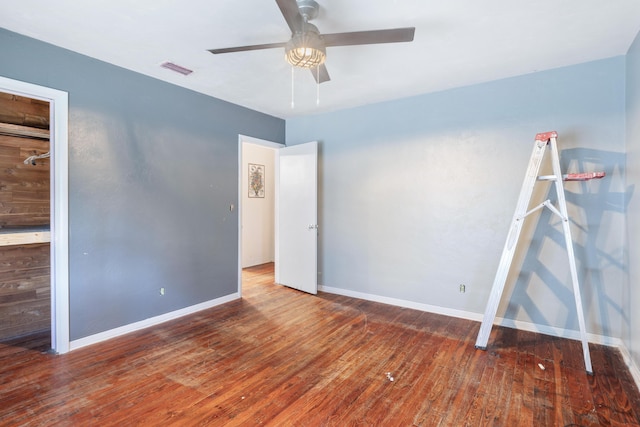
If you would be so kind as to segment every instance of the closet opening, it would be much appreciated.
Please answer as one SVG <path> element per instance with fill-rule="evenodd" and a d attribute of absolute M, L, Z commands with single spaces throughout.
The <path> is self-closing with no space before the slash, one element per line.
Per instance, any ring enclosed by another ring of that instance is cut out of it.
<path fill-rule="evenodd" d="M 4 92 L 0 92 L 0 342 L 19 342 L 24 346 L 36 345 L 51 348 L 51 226 L 50 102 Z"/>
<path fill-rule="evenodd" d="M 7 162 L 0 170 L 4 174 L 0 179 L 0 233 L 5 249 L 0 254 L 0 328 L 6 339 L 40 334 L 40 340 L 54 353 L 67 353 L 70 349 L 69 272 L 68 121 L 68 93 L 63 91 L 0 76 L 0 121 L 3 125 L 2 135 L 4 143 L 0 148 L 0 161 Z M 45 286 L 47 274 L 49 287 Z M 29 321 L 23 315 L 32 316 Z M 13 345 L 22 345 L 20 341 Z"/>

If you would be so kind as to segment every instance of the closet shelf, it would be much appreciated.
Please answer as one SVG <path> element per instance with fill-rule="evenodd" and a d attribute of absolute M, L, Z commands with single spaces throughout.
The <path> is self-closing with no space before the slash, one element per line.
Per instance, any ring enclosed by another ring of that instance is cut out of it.
<path fill-rule="evenodd" d="M 0 229 L 0 246 L 6 246 L 19 245 L 43 243 L 47 243 L 51 241 L 51 234 L 49 228 L 27 228 L 23 229 Z"/>

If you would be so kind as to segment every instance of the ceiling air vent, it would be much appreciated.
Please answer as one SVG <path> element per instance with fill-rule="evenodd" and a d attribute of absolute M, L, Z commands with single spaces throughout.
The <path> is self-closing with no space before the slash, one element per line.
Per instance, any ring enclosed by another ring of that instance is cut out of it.
<path fill-rule="evenodd" d="M 178 65 L 171 62 L 165 62 L 161 64 L 161 67 L 171 70 L 186 76 L 190 74 L 194 71 Z"/>

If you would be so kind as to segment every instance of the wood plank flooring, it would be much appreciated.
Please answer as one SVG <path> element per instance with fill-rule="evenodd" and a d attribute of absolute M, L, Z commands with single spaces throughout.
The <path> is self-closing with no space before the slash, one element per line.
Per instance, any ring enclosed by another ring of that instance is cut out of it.
<path fill-rule="evenodd" d="M 243 299 L 63 355 L 48 355 L 46 338 L 0 343 L 0 425 L 54 426 L 224 426 L 246 425 L 305 426 L 640 426 L 640 395 L 617 350 L 591 344 L 595 376 L 585 374 L 580 343 L 511 329 L 494 327 L 487 352 L 473 348 L 480 323 L 323 293 L 312 296 L 273 284 L 272 264 L 245 269 Z"/>

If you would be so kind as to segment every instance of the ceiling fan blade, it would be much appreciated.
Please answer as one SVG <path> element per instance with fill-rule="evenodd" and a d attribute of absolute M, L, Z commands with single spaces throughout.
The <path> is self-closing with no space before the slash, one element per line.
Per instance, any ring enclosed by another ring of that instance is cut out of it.
<path fill-rule="evenodd" d="M 283 42 L 281 43 L 274 43 L 254 45 L 235 47 L 216 49 L 209 49 L 208 51 L 214 54 L 230 53 L 235 52 L 247 51 L 267 49 L 285 47 L 287 43 Z"/>
<path fill-rule="evenodd" d="M 326 34 L 321 35 L 326 47 L 337 46 L 359 45 L 404 42 L 409 42 L 414 40 L 415 27 L 407 27 L 405 28 L 399 28 L 391 29 L 353 32 Z"/>
<path fill-rule="evenodd" d="M 314 78 L 318 84 L 325 82 L 330 80 L 330 79 L 327 68 L 324 64 L 322 64 L 318 67 L 317 67 L 310 69 L 311 72 Z"/>
<path fill-rule="evenodd" d="M 299 12 L 298 6 L 296 0 L 276 0 L 276 4 L 277 3 L 292 33 L 300 32 L 302 29 L 303 19 Z"/>

